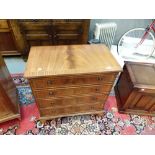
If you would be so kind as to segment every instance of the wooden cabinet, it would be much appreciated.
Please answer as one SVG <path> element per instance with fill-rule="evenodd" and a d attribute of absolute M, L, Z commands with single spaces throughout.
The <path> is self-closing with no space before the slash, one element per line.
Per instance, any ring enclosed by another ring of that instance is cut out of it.
<path fill-rule="evenodd" d="M 119 111 L 123 113 L 139 114 L 146 115 L 155 115 L 155 68 L 155 64 L 143 63 L 126 62 L 126 63 L 117 83 L 115 87 L 116 99 L 117 99 L 118 107 Z"/>
<path fill-rule="evenodd" d="M 56 20 L 40 20 L 34 19 L 36 20 L 32 20 L 28 19 L 30 20 L 18 20 L 21 29 L 26 38 L 27 41 L 30 46 L 45 45 L 55 45 L 82 44 L 86 44 L 88 39 L 89 21 L 90 20 L 73 20 L 75 19 L 69 20 L 60 20 L 62 19 Z"/>
<path fill-rule="evenodd" d="M 27 54 L 29 49 L 23 34 L 22 34 L 17 20 L 0 20 L 0 53 L 3 55 L 25 55 Z"/>
<path fill-rule="evenodd" d="M 0 51 L 4 51 L 2 53 L 3 55 L 16 54 L 28 55 L 29 50 L 31 46 L 52 45 L 59 45 L 80 44 L 86 44 L 88 40 L 89 24 L 90 20 L 82 19 L 84 20 L 76 19 L 20 19 L 16 20 L 0 20 Z M 3 31 L 8 31 L 6 32 Z"/>
<path fill-rule="evenodd" d="M 14 42 L 13 36 L 9 27 L 8 21 L 6 20 L 0 20 L 0 50 L 1 54 L 6 54 L 6 55 L 10 53 L 11 54 L 17 53 L 16 51 L 16 49 L 17 51 L 16 46 Z"/>
<path fill-rule="evenodd" d="M 16 88 L 9 73 L 7 68 L 2 57 L 1 58 L 1 54 L 0 57 L 0 123 L 6 121 L 17 118 L 20 118 L 19 109 L 18 104 L 19 104 L 17 95 Z"/>
<path fill-rule="evenodd" d="M 50 119 L 56 117 L 61 117 L 65 116 L 85 114 L 98 113 L 103 113 L 104 104 L 107 98 L 112 87 L 118 72 L 121 71 L 121 68 L 117 62 L 111 54 L 107 47 L 103 45 L 63 45 L 59 46 L 36 46 L 31 48 L 24 76 L 29 79 L 31 87 L 39 109 L 40 113 L 40 119 Z"/>

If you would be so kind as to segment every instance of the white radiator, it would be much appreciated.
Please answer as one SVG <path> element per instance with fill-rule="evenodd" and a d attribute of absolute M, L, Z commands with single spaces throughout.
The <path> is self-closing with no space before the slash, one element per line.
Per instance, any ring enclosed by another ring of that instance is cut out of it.
<path fill-rule="evenodd" d="M 115 35 L 117 28 L 117 24 L 115 23 L 96 23 L 95 28 L 94 35 L 95 39 L 98 39 L 100 43 L 104 43 L 105 44 L 110 48 L 111 48 L 111 46 L 113 43 Z"/>

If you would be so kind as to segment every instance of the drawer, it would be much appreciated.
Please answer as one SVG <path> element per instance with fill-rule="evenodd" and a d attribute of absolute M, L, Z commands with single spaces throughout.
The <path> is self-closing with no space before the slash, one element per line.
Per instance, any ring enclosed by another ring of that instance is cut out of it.
<path fill-rule="evenodd" d="M 8 29 L 9 27 L 7 21 L 8 20 L 0 20 L 0 29 Z"/>
<path fill-rule="evenodd" d="M 113 83 L 113 82 L 115 78 L 116 74 L 106 74 L 102 75 L 98 75 L 90 76 L 90 75 L 71 77 L 61 77 L 42 78 L 30 79 L 30 83 L 33 89 L 38 89 L 54 87 L 63 87 L 68 86 L 81 85 L 100 84 Z"/>
<path fill-rule="evenodd" d="M 66 22 L 81 22 L 84 20 L 78 19 L 20 19 L 17 21 L 22 22 L 61 22 L 59 23 Z"/>
<path fill-rule="evenodd" d="M 44 99 L 36 99 L 37 101 L 38 106 L 41 108 L 56 107 L 62 107 L 73 106 L 86 104 L 95 103 L 97 102 L 104 103 L 108 95 L 106 94 L 102 94 L 98 95 L 88 96 L 72 97 L 60 98 Z"/>
<path fill-rule="evenodd" d="M 76 114 L 74 115 L 86 114 L 98 112 L 98 111 L 101 112 L 103 111 L 103 104 L 99 103 L 95 103 L 95 104 L 86 105 L 74 106 L 73 108 L 73 106 L 62 108 L 54 108 L 40 109 L 40 115 L 44 117 L 48 116 L 55 117 L 60 117 L 65 116 L 72 115 Z"/>
<path fill-rule="evenodd" d="M 53 21 L 52 19 L 53 23 L 67 23 L 65 22 L 69 23 L 67 22 L 72 23 L 73 22 L 74 23 L 78 22 L 77 23 L 81 22 L 82 25 L 83 19 L 53 19 Z"/>
<path fill-rule="evenodd" d="M 29 40 L 48 40 L 49 39 L 49 35 L 47 34 L 26 34 L 26 39 Z"/>
<path fill-rule="evenodd" d="M 68 39 L 71 40 L 73 39 L 74 40 L 79 39 L 80 34 L 76 33 L 77 34 L 56 34 L 56 39 L 60 40 L 58 39 L 63 40 L 67 39 L 68 41 Z"/>
<path fill-rule="evenodd" d="M 51 22 L 53 20 L 47 19 L 20 19 L 17 21 L 25 23 L 28 22 L 36 23 L 37 22 Z"/>
<path fill-rule="evenodd" d="M 49 21 L 45 22 L 41 21 L 32 21 L 28 22 L 20 22 L 20 24 L 21 28 L 25 30 L 25 31 L 34 30 L 40 30 L 49 29 L 51 26 L 51 22 Z"/>
<path fill-rule="evenodd" d="M 44 90 L 37 90 L 32 92 L 34 92 L 34 96 L 37 98 L 48 98 L 68 96 L 77 95 L 92 94 L 99 93 L 103 94 L 101 93 L 108 93 L 111 89 L 112 85 L 110 84 L 104 84 L 103 86 L 99 85 L 89 86 L 81 86 L 77 87 L 63 88 L 52 89 Z"/>
<path fill-rule="evenodd" d="M 49 46 L 51 44 L 51 40 L 28 40 L 28 42 L 30 45 L 31 46 Z"/>
<path fill-rule="evenodd" d="M 82 23 L 74 23 L 76 24 L 68 23 L 62 23 L 64 24 L 58 23 L 60 24 L 56 23 L 55 26 L 55 31 L 58 33 L 66 34 L 68 30 L 69 31 L 72 31 L 70 32 L 75 31 L 76 31 L 76 32 L 81 30 L 82 33 Z"/>

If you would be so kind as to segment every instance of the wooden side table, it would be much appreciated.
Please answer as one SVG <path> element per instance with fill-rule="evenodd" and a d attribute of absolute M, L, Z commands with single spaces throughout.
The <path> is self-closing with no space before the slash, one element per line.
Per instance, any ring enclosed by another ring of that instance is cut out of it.
<path fill-rule="evenodd" d="M 144 115 L 150 115 L 155 116 L 155 64 L 143 63 L 137 62 L 126 62 L 123 71 L 120 76 L 116 85 L 115 84 L 115 89 L 116 97 L 118 105 L 119 112 L 126 113 Z"/>

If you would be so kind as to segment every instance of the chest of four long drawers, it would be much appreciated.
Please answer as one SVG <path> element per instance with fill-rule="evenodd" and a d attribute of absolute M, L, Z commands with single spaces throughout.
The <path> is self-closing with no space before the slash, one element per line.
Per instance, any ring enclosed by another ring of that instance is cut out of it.
<path fill-rule="evenodd" d="M 63 46 L 49 46 L 31 47 L 26 69 L 24 75 L 24 77 L 28 78 L 37 104 L 40 112 L 40 119 L 49 119 L 57 117 L 62 117 L 75 115 L 90 114 L 103 113 L 104 108 L 104 104 L 107 98 L 115 80 L 116 74 L 122 70 L 120 66 L 112 55 L 107 47 L 103 45 L 65 45 Z"/>
<path fill-rule="evenodd" d="M 110 91 L 113 84 L 113 82 L 117 73 L 109 73 L 105 74 L 89 75 L 67 76 L 55 77 L 50 77 L 36 78 L 30 79 L 30 84 L 38 106 L 40 110 L 40 113 L 41 117 L 58 117 L 72 115 L 76 115 L 90 113 L 99 113 L 103 112 L 103 109 L 105 101 Z"/>

